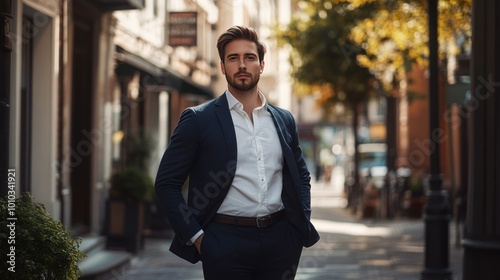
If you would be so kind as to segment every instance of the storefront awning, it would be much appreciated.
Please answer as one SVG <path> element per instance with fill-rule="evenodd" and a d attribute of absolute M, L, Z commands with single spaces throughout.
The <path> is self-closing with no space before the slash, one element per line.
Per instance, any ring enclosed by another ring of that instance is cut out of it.
<path fill-rule="evenodd" d="M 106 10 L 111 11 L 126 10 L 143 9 L 145 6 L 144 0 L 97 0 L 96 2 L 102 7 Z"/>
<path fill-rule="evenodd" d="M 145 75 L 142 81 L 147 86 L 163 86 L 179 92 L 182 94 L 194 94 L 213 98 L 214 96 L 213 91 L 208 87 L 196 83 L 187 77 L 184 77 L 171 68 L 162 68 L 157 66 L 143 58 L 129 52 L 120 47 L 117 46 L 116 54 L 116 58 L 118 65 L 115 71 L 119 75 L 129 75 L 138 70 L 142 71 Z"/>

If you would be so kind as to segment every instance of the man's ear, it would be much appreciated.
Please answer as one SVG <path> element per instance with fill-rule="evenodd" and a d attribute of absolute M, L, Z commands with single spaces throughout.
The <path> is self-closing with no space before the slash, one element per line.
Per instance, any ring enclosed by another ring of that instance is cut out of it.
<path fill-rule="evenodd" d="M 263 59 L 260 63 L 260 69 L 261 67 L 260 73 L 262 73 L 264 69 L 265 63 Z"/>
<path fill-rule="evenodd" d="M 220 63 L 220 68 L 223 75 L 226 75 L 225 67 L 223 62 L 221 60 Z"/>

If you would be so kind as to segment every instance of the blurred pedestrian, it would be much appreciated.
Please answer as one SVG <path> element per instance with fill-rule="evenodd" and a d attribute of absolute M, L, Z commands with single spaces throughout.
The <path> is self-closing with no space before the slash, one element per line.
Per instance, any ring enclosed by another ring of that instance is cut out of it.
<path fill-rule="evenodd" d="M 289 112 L 268 103 L 258 86 L 260 75 L 264 69 L 265 46 L 261 43 L 254 29 L 242 26 L 233 26 L 220 36 L 217 43 L 221 71 L 227 81 L 227 90 L 219 97 L 204 104 L 184 110 L 161 161 L 155 183 L 157 197 L 169 220 L 175 234 L 170 250 L 177 255 L 193 263 L 202 261 L 205 279 L 239 279 L 294 279 L 303 246 L 310 247 L 320 239 L 318 233 L 310 222 L 310 174 L 307 169 L 299 143 L 295 121 Z M 189 178 L 187 203 L 182 196 L 182 184 Z"/>
<path fill-rule="evenodd" d="M 322 167 L 322 176 L 323 182 L 327 185 L 329 185 L 331 181 L 331 174 L 332 174 L 334 158 L 330 150 L 331 149 L 323 148 L 320 152 L 320 160 Z"/>

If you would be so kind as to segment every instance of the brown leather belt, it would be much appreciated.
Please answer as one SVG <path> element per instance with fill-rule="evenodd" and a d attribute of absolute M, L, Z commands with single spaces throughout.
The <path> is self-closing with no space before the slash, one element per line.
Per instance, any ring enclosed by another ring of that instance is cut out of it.
<path fill-rule="evenodd" d="M 279 211 L 278 211 L 269 215 L 255 218 L 243 217 L 233 216 L 222 214 L 216 214 L 212 221 L 216 223 L 231 225 L 238 226 L 252 226 L 260 228 L 270 226 L 281 220 L 285 217 L 285 213 L 284 209 Z"/>

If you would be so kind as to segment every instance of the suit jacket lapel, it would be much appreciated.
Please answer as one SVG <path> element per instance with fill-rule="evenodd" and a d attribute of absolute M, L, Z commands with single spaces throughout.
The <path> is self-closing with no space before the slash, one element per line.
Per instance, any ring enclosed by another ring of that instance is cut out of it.
<path fill-rule="evenodd" d="M 223 131 L 224 140 L 226 144 L 228 160 L 232 160 L 237 161 L 237 147 L 236 136 L 232 119 L 228 105 L 226 94 L 225 93 L 218 97 L 215 103 L 215 112 L 220 124 Z"/>
<path fill-rule="evenodd" d="M 284 159 L 288 166 L 294 166 L 294 159 L 293 154 L 290 147 L 288 143 L 290 143 L 292 139 L 291 140 L 291 136 L 287 130 L 284 121 L 276 110 L 276 109 L 269 105 L 268 106 L 268 110 L 270 113 L 277 130 L 281 145 L 282 146 L 283 154 Z"/>

